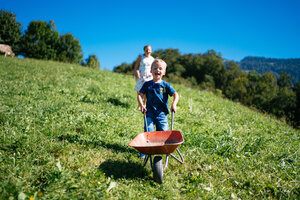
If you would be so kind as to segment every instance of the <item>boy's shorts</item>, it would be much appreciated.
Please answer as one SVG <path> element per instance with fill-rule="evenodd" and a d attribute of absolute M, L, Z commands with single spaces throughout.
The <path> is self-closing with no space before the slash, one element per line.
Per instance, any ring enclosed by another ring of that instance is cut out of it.
<path fill-rule="evenodd" d="M 163 114 L 161 114 L 155 117 L 150 116 L 146 116 L 148 129 L 148 132 L 154 131 L 154 127 L 156 124 L 156 131 L 168 131 L 169 129 L 167 115 Z M 144 127 L 144 131 L 147 132 L 146 128 L 146 124 Z"/>

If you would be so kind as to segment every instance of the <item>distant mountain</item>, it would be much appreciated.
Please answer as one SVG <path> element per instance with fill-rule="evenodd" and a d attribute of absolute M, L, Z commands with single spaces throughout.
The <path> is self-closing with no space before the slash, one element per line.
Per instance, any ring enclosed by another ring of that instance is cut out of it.
<path fill-rule="evenodd" d="M 278 79 L 281 70 L 289 74 L 292 78 L 292 80 L 294 84 L 300 81 L 300 58 L 292 59 L 277 59 L 273 58 L 255 57 L 245 57 L 245 58 L 241 60 L 239 64 L 241 70 L 246 71 L 254 70 L 261 74 L 272 71 Z"/>

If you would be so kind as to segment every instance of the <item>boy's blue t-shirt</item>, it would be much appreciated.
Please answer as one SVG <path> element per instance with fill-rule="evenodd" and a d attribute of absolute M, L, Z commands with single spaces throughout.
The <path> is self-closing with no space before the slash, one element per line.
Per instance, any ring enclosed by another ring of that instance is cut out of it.
<path fill-rule="evenodd" d="M 167 115 L 169 113 L 168 102 L 168 95 L 172 96 L 176 91 L 173 88 L 168 82 L 162 81 L 159 83 L 155 83 L 152 79 L 151 81 L 145 82 L 142 87 L 140 91 L 141 93 L 146 94 L 147 101 L 146 104 L 147 112 L 147 116 L 157 116 L 163 113 Z"/>

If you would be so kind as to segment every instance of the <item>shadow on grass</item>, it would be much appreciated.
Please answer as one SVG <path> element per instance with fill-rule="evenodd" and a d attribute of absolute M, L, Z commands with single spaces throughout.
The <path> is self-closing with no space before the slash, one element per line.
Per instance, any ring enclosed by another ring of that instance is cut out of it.
<path fill-rule="evenodd" d="M 89 95 L 87 95 L 83 96 L 80 100 L 80 102 L 94 104 L 95 102 L 93 98 Z"/>
<path fill-rule="evenodd" d="M 130 106 L 130 104 L 129 103 L 125 103 L 116 98 L 108 98 L 107 102 L 108 102 L 116 106 L 120 106 L 125 108 L 129 108 Z"/>
<path fill-rule="evenodd" d="M 115 179 L 124 178 L 128 179 L 141 178 L 146 179 L 144 178 L 148 176 L 148 173 L 146 169 L 139 163 L 133 162 L 119 161 L 110 160 L 103 162 L 99 167 L 99 169 L 103 172 L 104 172 L 107 177 L 111 177 Z"/>
<path fill-rule="evenodd" d="M 105 148 L 110 149 L 116 152 L 121 153 L 127 152 L 128 153 L 136 153 L 137 155 L 137 151 L 130 147 L 125 147 L 116 143 L 108 143 L 104 141 L 98 140 L 87 140 L 81 139 L 79 135 L 72 135 L 68 134 L 66 135 L 61 135 L 57 138 L 61 141 L 66 141 L 70 143 L 76 143 L 82 145 L 86 145 L 87 147 L 94 148 L 101 147 Z"/>

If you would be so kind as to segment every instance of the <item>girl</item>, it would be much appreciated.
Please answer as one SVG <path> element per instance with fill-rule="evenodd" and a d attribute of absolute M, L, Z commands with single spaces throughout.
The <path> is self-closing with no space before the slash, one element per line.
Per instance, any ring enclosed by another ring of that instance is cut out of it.
<path fill-rule="evenodd" d="M 150 71 L 151 69 L 151 65 L 154 60 L 154 59 L 151 55 L 152 51 L 152 47 L 150 45 L 146 45 L 145 47 L 144 45 L 144 55 L 142 56 L 140 55 L 136 61 L 134 69 L 134 75 L 136 78 L 136 84 L 135 89 L 137 92 L 138 93 L 141 88 L 146 81 L 152 80 L 152 75 Z"/>
<path fill-rule="evenodd" d="M 144 83 L 153 79 L 152 77 L 151 70 L 151 65 L 154 60 L 154 59 L 151 55 L 152 51 L 152 47 L 150 45 L 146 45 L 145 47 L 144 45 L 144 55 L 142 56 L 140 55 L 136 61 L 134 69 L 134 75 L 136 78 L 136 82 L 135 91 L 137 91 L 137 96 L 139 93 L 139 91 L 142 87 Z M 138 107 L 139 111 L 141 109 L 140 106 Z M 144 101 L 145 103 L 145 98 Z"/>

